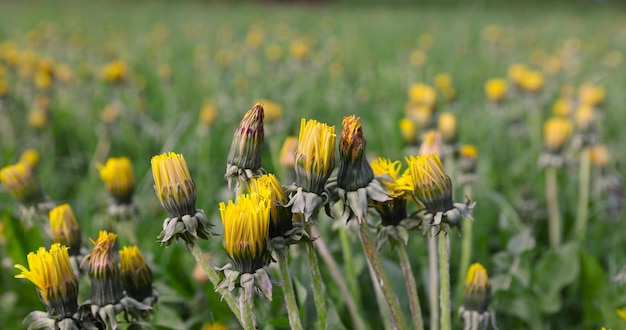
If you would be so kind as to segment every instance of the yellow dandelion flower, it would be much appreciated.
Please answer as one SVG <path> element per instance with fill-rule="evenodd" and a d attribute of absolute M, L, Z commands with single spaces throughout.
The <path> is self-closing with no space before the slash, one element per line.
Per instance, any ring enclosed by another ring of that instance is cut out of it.
<path fill-rule="evenodd" d="M 284 235 L 284 233 L 292 228 L 292 214 L 290 209 L 284 207 L 289 201 L 288 195 L 274 174 L 266 174 L 260 177 L 252 178 L 249 187 L 250 194 L 256 194 L 260 196 L 265 196 L 269 195 L 270 205 L 270 220 L 269 237 L 272 238 Z"/>
<path fill-rule="evenodd" d="M 196 212 L 195 206 L 196 198 L 196 186 L 192 179 L 183 155 L 170 152 L 155 156 L 151 159 L 151 163 L 153 178 L 155 183 L 154 188 L 157 196 L 161 204 L 172 218 L 179 218 L 185 215 L 194 215 Z"/>
<path fill-rule="evenodd" d="M 43 194 L 38 182 L 34 176 L 31 165 L 21 162 L 16 164 L 7 166 L 1 169 L 0 170 L 0 181 L 12 195 L 22 203 L 25 204 L 31 204 L 43 201 Z"/>
<path fill-rule="evenodd" d="M 48 119 L 48 114 L 46 110 L 38 107 L 36 107 L 29 113 L 28 118 L 28 123 L 30 127 L 36 130 L 41 130 L 47 125 Z"/>
<path fill-rule="evenodd" d="M 477 157 L 477 150 L 476 146 L 472 145 L 462 145 L 460 149 L 460 153 L 461 157 L 473 159 L 476 159 Z"/>
<path fill-rule="evenodd" d="M 216 118 L 217 118 L 217 108 L 215 102 L 211 100 L 205 100 L 202 105 L 199 116 L 199 122 L 206 126 L 210 126 L 214 123 Z"/>
<path fill-rule="evenodd" d="M 32 148 L 28 148 L 23 151 L 20 155 L 19 162 L 20 163 L 27 165 L 32 169 L 35 169 L 39 163 L 40 159 L 40 155 L 39 154 L 36 150 Z"/>
<path fill-rule="evenodd" d="M 502 78 L 493 78 L 486 81 L 484 88 L 485 94 L 488 100 L 495 103 L 503 101 L 506 96 L 508 88 L 508 85 L 506 80 Z"/>
<path fill-rule="evenodd" d="M 448 144 L 452 144 L 456 141 L 457 135 L 457 125 L 456 116 L 450 112 L 446 112 L 439 115 L 438 126 L 438 131 L 440 132 L 443 139 L 444 143 Z"/>
<path fill-rule="evenodd" d="M 399 122 L 399 127 L 401 135 L 406 144 L 411 145 L 416 143 L 417 137 L 417 128 L 414 121 L 408 118 L 402 118 Z"/>
<path fill-rule="evenodd" d="M 312 120 L 308 120 L 302 119 L 295 156 L 297 185 L 306 191 L 319 194 L 324 190 L 324 186 L 334 167 L 335 163 L 335 142 L 336 140 L 335 127 Z"/>
<path fill-rule="evenodd" d="M 215 322 L 217 323 L 205 323 L 202 328 L 202 330 L 229 330 L 231 329 L 227 326 L 219 322 Z"/>
<path fill-rule="evenodd" d="M 416 68 L 422 67 L 425 63 L 428 57 L 425 51 L 421 49 L 417 49 L 412 52 L 411 51 L 410 57 L 409 59 L 412 66 Z"/>
<path fill-rule="evenodd" d="M 585 83 L 580 87 L 579 92 L 578 98 L 580 104 L 592 107 L 601 106 L 605 101 L 606 97 L 606 93 L 605 89 L 601 86 L 597 86 L 590 83 Z"/>
<path fill-rule="evenodd" d="M 265 56 L 270 62 L 274 62 L 279 61 L 282 55 L 282 51 L 281 47 L 277 44 L 269 44 L 265 49 Z"/>
<path fill-rule="evenodd" d="M 422 143 L 420 146 L 419 154 L 424 155 L 434 153 L 440 156 L 442 152 L 441 143 L 441 133 L 437 131 L 433 130 L 429 130 L 423 134 L 422 139 Z"/>
<path fill-rule="evenodd" d="M 532 93 L 538 92 L 542 90 L 544 86 L 544 78 L 542 73 L 538 71 L 529 70 L 524 73 L 522 77 L 521 84 L 522 89 L 528 92 L 534 92 Z"/>
<path fill-rule="evenodd" d="M 480 263 L 475 263 L 469 266 L 465 283 L 464 309 L 475 311 L 481 313 L 487 310 L 490 297 L 490 286 L 487 271 Z"/>
<path fill-rule="evenodd" d="M 122 283 L 127 295 L 139 301 L 141 301 L 148 297 L 152 296 L 152 273 L 147 265 L 141 252 L 137 246 L 125 246 L 119 251 L 120 263 L 120 276 Z"/>
<path fill-rule="evenodd" d="M 590 161 L 593 165 L 599 168 L 604 168 L 610 163 L 611 157 L 607 147 L 603 144 L 597 144 L 592 146 L 589 151 Z"/>
<path fill-rule="evenodd" d="M 569 99 L 563 98 L 559 98 L 553 103 L 552 108 L 552 114 L 555 116 L 561 117 L 565 117 L 565 118 L 569 117 L 571 113 L 573 108 L 573 104 Z"/>
<path fill-rule="evenodd" d="M 568 120 L 564 118 L 556 117 L 547 120 L 544 124 L 544 145 L 548 151 L 559 153 L 560 152 L 571 135 L 572 131 L 572 123 Z"/>
<path fill-rule="evenodd" d="M 101 78 L 106 82 L 111 83 L 115 83 L 123 81 L 128 78 L 128 67 L 126 63 L 121 60 L 116 60 L 106 64 L 106 65 L 102 67 L 101 72 Z"/>
<path fill-rule="evenodd" d="M 441 161 L 436 153 L 419 156 L 410 156 L 405 159 L 409 166 L 411 180 L 414 184 L 413 193 L 419 201 L 423 203 L 427 210 L 432 214 L 449 211 L 453 208 L 452 193 L 452 183 L 449 177 L 445 173 Z"/>
<path fill-rule="evenodd" d="M 279 158 L 281 167 L 288 170 L 293 170 L 295 166 L 295 160 L 294 158 L 297 147 L 298 139 L 294 136 L 287 136 L 281 148 Z"/>
<path fill-rule="evenodd" d="M 53 242 L 62 244 L 70 248 L 71 255 L 78 255 L 81 243 L 81 236 L 80 227 L 69 204 L 62 204 L 54 208 L 49 212 L 50 226 L 50 236 Z"/>
<path fill-rule="evenodd" d="M 416 83 L 411 85 L 408 92 L 409 100 L 413 103 L 426 106 L 432 109 L 435 104 L 437 96 L 435 89 L 428 85 L 421 83 Z"/>
<path fill-rule="evenodd" d="M 412 120 L 418 128 L 422 128 L 426 127 L 430 125 L 433 117 L 433 108 L 425 105 L 417 104 L 413 104 L 409 103 L 406 108 L 406 116 Z"/>
<path fill-rule="evenodd" d="M 586 105 L 581 105 L 577 110 L 575 114 L 575 121 L 576 127 L 579 131 L 584 132 L 588 132 L 592 127 L 594 123 L 595 119 L 595 112 L 593 107 Z"/>
<path fill-rule="evenodd" d="M 132 200 L 132 195 L 135 189 L 135 184 L 131 161 L 126 157 L 120 157 L 118 158 L 108 158 L 105 165 L 97 164 L 101 178 L 105 184 L 107 190 L 118 204 L 130 204 Z"/>
<path fill-rule="evenodd" d="M 306 60 L 309 56 L 310 51 L 309 47 L 306 42 L 302 39 L 296 39 L 291 42 L 289 49 L 293 57 L 299 60 Z"/>

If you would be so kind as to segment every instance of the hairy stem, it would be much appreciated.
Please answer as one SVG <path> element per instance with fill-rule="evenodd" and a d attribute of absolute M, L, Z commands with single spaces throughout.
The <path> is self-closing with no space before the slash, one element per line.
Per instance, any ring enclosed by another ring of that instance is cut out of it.
<path fill-rule="evenodd" d="M 473 220 L 468 218 L 462 218 L 462 239 L 461 254 L 459 271 L 458 276 L 459 281 L 457 287 L 455 298 L 456 303 L 460 303 L 462 298 L 463 288 L 462 282 L 463 281 L 459 280 L 464 278 L 466 274 L 471 260 L 472 254 L 473 228 Z M 471 199 L 472 189 L 470 185 L 465 185 L 463 188 L 464 196 Z"/>
<path fill-rule="evenodd" d="M 313 243 L 309 241 L 305 244 L 306 246 L 307 255 L 311 274 L 313 289 L 314 300 L 319 321 L 322 329 L 327 329 L 327 312 L 325 300 L 325 292 L 323 281 L 321 274 L 317 257 Z M 310 226 L 309 229 L 309 234 L 311 234 L 310 231 Z"/>
<path fill-rule="evenodd" d="M 303 329 L 296 300 L 293 286 L 287 258 L 287 248 L 283 249 L 277 250 L 278 262 L 282 279 L 284 296 L 288 314 L 289 321 L 291 329 L 298 330 Z"/>
<path fill-rule="evenodd" d="M 244 330 L 252 330 L 256 329 L 255 322 L 252 311 L 252 301 L 245 298 L 244 290 L 245 289 L 241 288 L 239 298 L 239 305 L 241 313 L 241 318 L 243 322 L 242 325 Z"/>
<path fill-rule="evenodd" d="M 437 232 L 435 228 L 432 228 L 430 235 L 427 239 L 428 241 L 429 272 L 429 280 L 428 284 L 429 292 L 430 321 L 430 330 L 439 330 L 439 295 L 438 293 L 439 281 L 437 263 L 437 245 L 436 243 L 437 239 L 435 235 Z"/>
<path fill-rule="evenodd" d="M 413 328 L 417 330 L 423 330 L 424 328 L 422 317 L 422 313 L 420 305 L 419 298 L 414 275 L 411 268 L 411 264 L 408 255 L 406 251 L 406 246 L 402 244 L 399 244 L 396 249 L 397 249 L 403 274 L 405 279 L 407 291 L 408 294 L 413 324 Z"/>
<path fill-rule="evenodd" d="M 408 329 L 397 297 L 384 269 L 378 253 L 374 244 L 373 244 L 367 223 L 364 221 L 358 224 L 362 243 L 367 258 L 376 278 L 374 279 L 382 291 L 393 321 L 396 327 L 401 330 L 404 329 Z"/>
<path fill-rule="evenodd" d="M 440 296 L 441 318 L 441 330 L 451 330 L 451 313 L 450 290 L 449 253 L 449 239 L 448 235 L 444 230 L 438 238 L 439 265 L 440 285 Z"/>
<path fill-rule="evenodd" d="M 346 277 L 352 279 L 356 279 L 356 273 L 353 261 L 351 247 L 349 238 L 347 228 L 341 225 L 338 229 L 339 233 L 343 259 L 346 273 Z M 358 285 L 358 281 L 354 280 L 355 281 L 348 281 L 347 285 L 350 290 L 352 296 L 357 304 L 357 308 L 360 308 L 359 303 L 361 299 L 360 291 Z"/>
<path fill-rule="evenodd" d="M 576 239 L 580 241 L 584 240 L 586 235 L 588 219 L 589 203 L 590 177 L 590 161 L 589 148 L 583 148 L 580 153 L 579 184 L 579 194 L 577 216 L 575 226 L 575 231 Z"/>

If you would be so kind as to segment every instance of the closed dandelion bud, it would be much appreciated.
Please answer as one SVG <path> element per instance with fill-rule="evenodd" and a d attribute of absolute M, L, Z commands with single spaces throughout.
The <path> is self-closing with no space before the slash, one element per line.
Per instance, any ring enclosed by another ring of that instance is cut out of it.
<path fill-rule="evenodd" d="M 607 167 L 609 163 L 610 159 L 610 154 L 608 150 L 604 144 L 598 144 L 593 146 L 589 150 L 590 162 L 595 166 L 602 169 Z"/>
<path fill-rule="evenodd" d="M 108 305 L 116 305 L 123 297 L 123 292 L 120 280 L 120 274 L 119 269 L 114 257 L 114 246 L 117 235 L 104 231 L 100 231 L 98 239 L 91 242 L 95 245 L 92 250 L 85 260 L 88 260 L 88 272 L 91 282 L 91 301 L 93 305 L 101 307 Z"/>
<path fill-rule="evenodd" d="M 30 167 L 31 169 L 36 170 L 37 166 L 38 165 L 40 160 L 40 156 L 39 153 L 34 149 L 30 148 L 25 150 L 20 154 L 19 163 L 20 163 L 24 164 Z"/>
<path fill-rule="evenodd" d="M 142 301 L 146 298 L 153 296 L 152 281 L 152 273 L 147 265 L 143 256 L 137 246 L 125 246 L 119 251 L 120 263 L 120 276 L 122 284 L 127 295 L 128 296 L 138 301 Z"/>
<path fill-rule="evenodd" d="M 585 133 L 589 132 L 593 127 L 594 122 L 595 118 L 594 114 L 594 110 L 591 106 L 585 105 L 581 105 L 577 110 L 575 116 L 575 121 L 576 127 L 580 132 Z"/>
<path fill-rule="evenodd" d="M 445 113 L 441 113 L 439 117 L 438 124 L 438 129 L 441 134 L 443 138 L 443 142 L 446 144 L 453 144 L 456 142 L 457 134 L 457 125 L 456 116 L 451 113 L 447 112 Z"/>
<path fill-rule="evenodd" d="M 257 102 L 257 104 L 261 104 L 264 110 L 264 123 L 269 125 L 275 122 L 283 117 L 283 107 L 278 103 L 265 99 Z"/>
<path fill-rule="evenodd" d="M 34 205 L 43 201 L 44 200 L 44 196 L 40 186 L 33 173 L 31 166 L 26 163 L 21 162 L 16 164 L 7 166 L 0 170 L 0 181 L 13 196 L 21 203 L 25 205 Z"/>
<path fill-rule="evenodd" d="M 80 251 L 81 239 L 80 227 L 69 204 L 62 204 L 52 209 L 49 214 L 50 224 L 50 234 L 51 238 L 54 243 L 59 243 L 68 247 L 70 255 L 78 255 Z"/>
<path fill-rule="evenodd" d="M 101 178 L 105 184 L 107 190 L 117 205 L 118 204 L 130 204 L 132 201 L 132 195 L 135 189 L 135 183 L 133 174 L 131 161 L 125 157 L 118 158 L 108 158 L 105 165 L 99 164 L 97 166 L 99 170 Z"/>
<path fill-rule="evenodd" d="M 491 289 L 486 269 L 480 263 L 474 263 L 469 268 L 465 283 L 464 306 L 465 310 L 475 311 L 481 313 L 487 311 L 488 306 L 491 293 Z"/>
<path fill-rule="evenodd" d="M 472 145 L 463 145 L 460 149 L 460 169 L 461 173 L 476 173 L 476 166 L 477 150 L 476 146 Z"/>
<path fill-rule="evenodd" d="M 371 182 L 374 177 L 372 170 L 366 158 L 364 153 L 366 142 L 359 119 L 355 115 L 344 117 L 342 122 L 343 129 L 339 139 L 339 171 L 337 177 L 339 187 L 349 191 L 353 191 L 366 186 Z"/>
<path fill-rule="evenodd" d="M 232 262 L 233 268 L 240 273 L 246 273 L 253 274 L 259 269 L 268 265 L 271 258 L 267 248 L 269 234 L 269 230 L 271 203 L 270 190 L 265 190 L 262 196 L 256 193 L 240 195 L 237 199 L 237 203 L 230 201 L 226 204 L 222 202 L 219 206 L 220 213 L 224 229 L 224 248 Z"/>
<path fill-rule="evenodd" d="M 420 83 L 416 83 L 411 85 L 409 89 L 408 94 L 410 102 L 418 105 L 422 105 L 427 107 L 431 109 L 435 106 L 437 95 L 435 89 L 428 85 Z"/>
<path fill-rule="evenodd" d="M 264 139 L 264 130 L 263 125 L 264 113 L 264 109 L 262 105 L 258 103 L 246 113 L 238 126 L 233 138 L 227 160 L 227 168 L 225 176 L 228 179 L 229 187 L 233 178 L 237 179 L 238 185 L 240 181 L 246 181 L 252 177 L 260 175 L 259 171 L 263 171 L 261 167 L 261 162 Z"/>
<path fill-rule="evenodd" d="M 419 201 L 423 203 L 429 213 L 434 214 L 447 211 L 453 209 L 452 192 L 452 183 L 450 178 L 444 173 L 442 164 L 437 154 L 428 154 L 421 156 L 411 156 L 406 158 L 414 187 L 413 192 Z"/>
<path fill-rule="evenodd" d="M 291 208 L 286 208 L 285 206 L 289 201 L 287 194 L 275 175 L 271 174 L 266 174 L 257 178 L 252 178 L 249 187 L 251 194 L 255 193 L 260 196 L 264 196 L 269 190 L 270 196 L 270 216 L 269 237 L 270 239 L 275 237 L 282 236 L 284 233 L 293 228 Z"/>
<path fill-rule="evenodd" d="M 287 136 L 281 148 L 279 157 L 279 161 L 281 166 L 284 170 L 293 171 L 295 167 L 295 161 L 294 156 L 297 149 L 297 145 L 298 141 L 295 136 Z"/>
<path fill-rule="evenodd" d="M 334 168 L 335 162 L 335 127 L 326 125 L 315 120 L 308 120 L 302 119 L 295 156 L 296 184 L 305 191 L 320 194 L 324 191 L 326 182 L 330 176 Z"/>
<path fill-rule="evenodd" d="M 72 269 L 68 252 L 68 248 L 59 244 L 53 244 L 48 252 L 45 248 L 41 247 L 36 253 L 30 252 L 27 257 L 28 265 L 28 269 L 21 265 L 15 265 L 22 273 L 15 276 L 17 278 L 22 278 L 30 280 L 36 286 L 39 299 L 46 307 L 49 317 L 58 321 L 67 318 L 71 318 L 73 314 L 77 312 L 78 308 L 77 300 L 79 284 L 78 280 Z"/>
<path fill-rule="evenodd" d="M 496 103 L 502 102 L 506 96 L 508 88 L 508 85 L 506 80 L 502 78 L 494 78 L 487 80 L 484 86 L 484 91 L 486 96 L 489 101 Z"/>
<path fill-rule="evenodd" d="M 527 92 L 535 93 L 539 92 L 543 89 L 544 83 L 544 78 L 541 72 L 529 70 L 530 71 L 526 71 L 522 78 L 521 83 L 521 88 Z"/>
<path fill-rule="evenodd" d="M 413 145 L 417 143 L 417 129 L 415 124 L 412 119 L 406 118 L 402 118 L 399 123 L 399 127 L 401 135 L 403 139 L 407 145 Z"/>
<path fill-rule="evenodd" d="M 564 98 L 558 98 L 554 103 L 552 107 L 552 114 L 555 116 L 563 117 L 568 118 L 572 112 L 573 106 L 572 102 L 568 99 Z"/>
<path fill-rule="evenodd" d="M 570 121 L 566 119 L 557 117 L 552 118 L 547 120 L 544 124 L 544 145 L 547 151 L 554 153 L 560 153 L 568 140 L 572 132 L 572 125 Z"/>

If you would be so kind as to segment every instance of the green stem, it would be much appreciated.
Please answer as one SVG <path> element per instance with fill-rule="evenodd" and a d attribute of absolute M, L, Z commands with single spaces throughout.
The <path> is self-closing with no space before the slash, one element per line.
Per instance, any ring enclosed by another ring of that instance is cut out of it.
<path fill-rule="evenodd" d="M 353 279 L 357 278 L 352 256 L 351 246 L 347 230 L 345 226 L 339 226 L 339 233 L 343 259 L 347 278 Z M 347 284 L 350 290 L 352 296 L 357 303 L 361 301 L 360 289 L 359 291 L 358 281 L 354 280 L 355 281 L 348 281 Z"/>
<path fill-rule="evenodd" d="M 440 282 L 440 295 L 441 317 L 441 330 L 451 330 L 451 313 L 450 290 L 449 256 L 449 239 L 446 231 L 442 229 L 442 233 L 438 237 L 439 266 Z"/>
<path fill-rule="evenodd" d="M 551 248 L 555 249 L 560 245 L 561 237 L 561 218 L 558 201 L 557 174 L 557 169 L 551 166 L 546 168 L 546 195 L 549 218 L 549 240 Z"/>
<path fill-rule="evenodd" d="M 308 241 L 305 245 L 306 245 L 307 255 L 311 273 L 313 289 L 314 300 L 318 316 L 319 321 L 322 329 L 327 329 L 327 310 L 326 308 L 324 286 L 315 249 L 312 242 Z M 310 233 L 310 226 L 309 228 L 309 235 Z"/>
<path fill-rule="evenodd" d="M 467 272 L 470 262 L 472 256 L 473 228 L 473 220 L 466 218 L 462 218 L 462 240 L 461 255 L 459 273 L 457 278 L 459 282 L 457 283 L 463 283 L 462 279 L 464 278 Z M 463 285 L 459 284 L 456 291 L 456 297 L 455 302 L 460 303 L 461 302 L 463 290 Z M 472 191 L 472 187 L 469 185 L 465 185 L 463 188 L 464 196 L 471 199 Z"/>
<path fill-rule="evenodd" d="M 245 289 L 241 288 L 239 298 L 239 307 L 241 312 L 241 316 L 243 329 L 248 330 L 252 330 L 256 329 L 255 323 L 252 312 L 252 301 L 245 298 L 244 290 Z"/>
<path fill-rule="evenodd" d="M 197 244 L 193 244 L 191 251 L 196 261 L 204 271 L 215 288 L 219 284 L 220 280 L 220 276 L 218 273 L 209 262 L 205 256 L 203 252 Z M 226 302 L 228 306 L 241 324 L 243 325 L 238 304 L 235 300 L 231 293 L 224 290 L 219 290 L 219 292 L 222 296 L 222 299 Z"/>
<path fill-rule="evenodd" d="M 410 306 L 414 329 L 423 330 L 424 328 L 422 317 L 422 313 L 420 305 L 418 293 L 416 285 L 416 281 L 411 268 L 411 264 L 406 250 L 406 246 L 402 244 L 399 244 L 396 249 L 397 249 L 403 274 L 405 279 Z"/>
<path fill-rule="evenodd" d="M 378 253 L 374 244 L 373 244 L 367 223 L 364 221 L 359 223 L 359 228 L 362 244 L 367 258 L 376 278 L 374 279 L 382 291 L 393 321 L 398 330 L 407 329 L 407 326 L 397 297 L 394 291 L 392 284 L 389 280 L 387 275 L 384 269 Z"/>
<path fill-rule="evenodd" d="M 584 241 L 586 235 L 588 219 L 589 203 L 590 175 L 590 165 L 589 148 L 582 148 L 580 155 L 579 182 L 579 194 L 577 216 L 575 227 L 576 240 Z"/>
<path fill-rule="evenodd" d="M 437 321 L 439 318 L 439 296 L 438 294 L 439 280 L 437 264 L 437 248 L 436 241 L 437 239 L 435 235 L 437 234 L 436 228 L 432 228 L 430 235 L 427 239 L 428 239 L 429 274 L 429 280 L 428 284 L 429 292 L 430 321 L 430 330 L 439 330 L 439 324 Z"/>
<path fill-rule="evenodd" d="M 391 317 L 389 309 L 387 304 L 386 304 L 384 296 L 379 286 L 375 282 L 376 276 L 373 271 L 372 267 L 368 267 L 368 269 L 374 290 L 375 295 L 377 304 L 379 308 L 379 313 L 382 319 L 383 323 L 383 329 L 388 330 L 392 330 L 394 329 L 393 325 L 391 321 Z"/>
<path fill-rule="evenodd" d="M 296 300 L 287 258 L 286 247 L 285 249 L 276 250 L 278 257 L 278 262 L 282 279 L 284 296 L 288 314 L 289 321 L 291 329 L 299 330 L 303 329 Z"/>
<path fill-rule="evenodd" d="M 349 274 L 345 275 L 342 274 L 337 264 L 331 254 L 322 238 L 318 234 L 315 227 L 311 227 L 314 237 L 318 237 L 314 242 L 322 259 L 327 266 L 333 280 L 339 289 L 353 322 L 353 329 L 364 330 L 365 326 L 364 322 L 359 313 L 359 308 L 358 308 L 354 298 L 351 294 L 345 281 L 344 277 L 355 279 L 357 278 Z M 340 230 L 345 230 L 343 225 Z M 350 283 L 358 281 L 350 281 Z"/>

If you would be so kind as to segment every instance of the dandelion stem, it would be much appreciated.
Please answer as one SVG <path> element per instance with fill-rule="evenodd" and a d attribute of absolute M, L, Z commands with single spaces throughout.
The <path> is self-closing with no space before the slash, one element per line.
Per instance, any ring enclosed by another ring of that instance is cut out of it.
<path fill-rule="evenodd" d="M 368 267 L 369 272 L 371 281 L 373 286 L 377 304 L 379 309 L 379 313 L 382 319 L 383 323 L 383 329 L 388 330 L 393 330 L 394 328 L 393 324 L 392 324 L 390 312 L 387 304 L 386 304 L 384 296 L 381 290 L 380 286 L 376 285 L 375 282 L 376 277 L 372 269 L 372 267 Z"/>
<path fill-rule="evenodd" d="M 241 313 L 241 318 L 243 322 L 242 325 L 244 330 L 252 330 L 256 329 L 254 318 L 252 312 L 252 299 L 249 300 L 245 298 L 244 290 L 245 289 L 241 288 L 239 298 L 239 306 Z"/>
<path fill-rule="evenodd" d="M 430 237 L 428 237 L 428 246 L 429 268 L 429 279 L 428 286 L 429 290 L 430 324 L 430 330 L 439 330 L 439 324 L 437 321 L 439 318 L 439 297 L 438 293 L 439 281 L 437 263 L 437 253 L 436 236 L 437 232 L 435 228 L 432 228 Z"/>
<path fill-rule="evenodd" d="M 314 300 L 319 321 L 322 329 L 327 329 L 327 312 L 325 300 L 324 286 L 315 249 L 311 241 L 307 241 L 306 246 L 308 260 L 311 273 L 313 289 Z M 311 235 L 311 229 L 308 225 L 308 231 Z"/>
<path fill-rule="evenodd" d="M 438 236 L 439 267 L 440 283 L 440 297 L 441 319 L 441 330 L 451 330 L 451 313 L 450 290 L 449 254 L 449 238 L 447 232 L 442 230 L 442 234 Z"/>
<path fill-rule="evenodd" d="M 356 279 L 356 272 L 354 266 L 350 242 L 348 234 L 346 227 L 340 226 L 338 230 L 339 232 L 341 246 L 343 259 L 346 273 L 346 277 L 352 279 Z M 354 297 L 355 302 L 360 302 L 361 298 L 360 291 L 358 285 L 358 281 L 354 280 L 347 283 L 351 293 L 351 296 Z M 357 308 L 359 307 L 357 304 Z"/>
<path fill-rule="evenodd" d="M 368 225 L 365 221 L 359 223 L 359 228 L 362 244 L 367 258 L 375 276 L 375 280 L 382 291 L 393 321 L 397 329 L 408 329 L 397 297 L 385 271 L 382 264 L 378 253 L 374 244 L 373 244 Z"/>
<path fill-rule="evenodd" d="M 580 153 L 579 184 L 579 194 L 577 216 L 575 227 L 575 231 L 576 239 L 580 241 L 584 241 L 587 228 L 588 219 L 589 201 L 590 177 L 590 163 L 589 148 L 583 148 Z"/>
<path fill-rule="evenodd" d="M 549 240 L 551 248 L 555 249 L 560 245 L 561 237 L 561 219 L 558 200 L 557 179 L 557 169 L 551 166 L 546 168 L 546 187 L 545 185 L 547 203 L 549 218 Z"/>
<path fill-rule="evenodd" d="M 314 242 L 322 259 L 327 266 L 333 280 L 337 286 L 349 312 L 353 322 L 353 329 L 363 330 L 366 328 L 364 322 L 359 313 L 359 309 L 356 304 L 354 296 L 350 293 L 344 277 L 322 238 L 318 234 L 316 228 L 312 227 L 312 233 L 314 237 L 318 237 Z M 355 280 L 349 282 L 357 282 L 355 275 L 351 276 L 347 274 L 347 278 Z M 345 231 L 344 227 L 340 227 L 340 231 Z M 344 254 L 344 260 L 346 260 Z"/>
<path fill-rule="evenodd" d="M 407 291 L 408 294 L 413 324 L 413 328 L 417 330 L 423 330 L 424 328 L 422 317 L 422 313 L 420 305 L 418 293 L 416 285 L 416 281 L 411 268 L 411 264 L 406 250 L 406 246 L 400 243 L 397 248 L 398 253 L 403 274 L 405 279 Z"/>
<path fill-rule="evenodd" d="M 462 279 L 467 272 L 472 255 L 473 229 L 473 220 L 466 218 L 462 218 L 462 239 L 461 254 L 459 272 L 458 279 Z M 463 285 L 459 284 L 457 287 L 455 300 L 458 304 L 461 302 L 463 289 Z M 471 199 L 472 191 L 471 185 L 465 185 L 463 188 L 463 192 L 464 196 Z"/>
<path fill-rule="evenodd" d="M 282 279 L 284 296 L 288 314 L 289 321 L 291 329 L 298 330 L 303 329 L 296 300 L 287 258 L 287 251 L 288 247 L 283 249 L 279 249 L 276 251 L 278 256 L 278 262 Z"/>
<path fill-rule="evenodd" d="M 215 288 L 219 284 L 220 280 L 220 276 L 210 263 L 201 249 L 197 244 L 193 244 L 191 251 L 196 261 L 204 271 Z M 235 300 L 231 293 L 224 290 L 220 290 L 219 293 L 222 294 L 224 300 L 227 304 L 240 323 L 243 325 L 240 310 L 238 304 Z"/>

